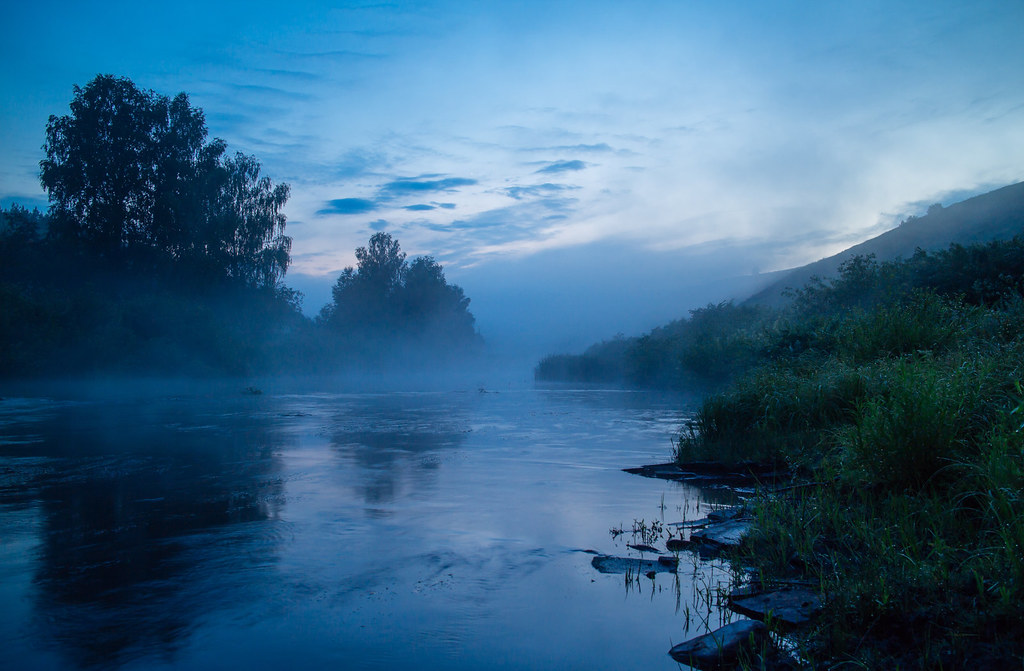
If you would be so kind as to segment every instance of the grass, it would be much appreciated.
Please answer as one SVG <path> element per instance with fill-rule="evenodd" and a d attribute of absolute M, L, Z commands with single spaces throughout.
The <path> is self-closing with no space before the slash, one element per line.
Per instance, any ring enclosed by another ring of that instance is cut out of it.
<path fill-rule="evenodd" d="M 769 339 L 761 364 L 704 402 L 676 449 L 679 460 L 763 461 L 789 468 L 798 476 L 798 486 L 756 501 L 757 531 L 748 538 L 738 559 L 764 582 L 798 579 L 816 584 L 828 606 L 814 628 L 802 634 L 800 653 L 820 666 L 843 664 L 853 668 L 1019 668 L 1024 662 L 1024 358 L 1024 298 L 1013 292 L 971 303 L 961 295 L 942 295 L 925 287 L 889 287 L 866 267 L 858 267 L 857 281 L 871 287 L 873 301 L 857 302 L 852 291 L 839 294 L 845 303 L 832 310 L 827 286 L 820 285 Z M 907 278 L 900 268 L 887 267 L 887 277 Z M 1022 283 L 1003 277 L 1005 287 Z"/>

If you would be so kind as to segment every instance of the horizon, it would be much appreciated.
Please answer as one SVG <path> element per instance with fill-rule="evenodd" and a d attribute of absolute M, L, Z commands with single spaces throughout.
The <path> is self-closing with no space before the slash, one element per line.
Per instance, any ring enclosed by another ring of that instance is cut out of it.
<path fill-rule="evenodd" d="M 14 6 L 3 48 L 7 102 L 0 110 L 0 203 L 46 207 L 37 175 L 47 116 L 66 114 L 74 85 L 83 86 L 99 73 L 111 73 L 168 96 L 184 91 L 205 113 L 210 135 L 259 160 L 266 175 L 293 188 L 286 212 L 294 246 L 287 284 L 306 292 L 309 315 L 372 232 L 383 230 L 396 237 L 410 256 L 432 255 L 465 290 L 483 336 L 540 352 L 577 348 L 620 332 L 631 335 L 676 318 L 764 273 L 814 262 L 880 233 L 935 202 L 947 204 L 1024 179 L 1024 47 L 1016 36 L 1024 10 L 994 2 L 977 5 L 893 3 L 807 8 L 794 3 L 704 7 L 655 2 L 623 7 L 613 3 L 495 4 L 474 8 L 446 2 L 375 4 L 349 3 L 333 9 L 312 2 L 291 4 L 285 16 L 276 5 L 182 5 L 141 8 L 119 2 L 99 7 Z"/>

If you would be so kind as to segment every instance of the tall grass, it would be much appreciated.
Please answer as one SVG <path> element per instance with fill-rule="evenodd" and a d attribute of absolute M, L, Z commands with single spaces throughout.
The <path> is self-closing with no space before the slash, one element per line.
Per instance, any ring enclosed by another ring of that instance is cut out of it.
<path fill-rule="evenodd" d="M 768 339 L 766 362 L 704 402 L 677 451 L 680 460 L 773 461 L 805 477 L 793 489 L 757 500 L 758 530 L 746 541 L 740 560 L 765 581 L 799 578 L 818 588 L 829 605 L 800 648 L 824 667 L 844 662 L 859 668 L 1020 668 L 1024 663 L 1024 352 L 1024 298 L 1012 292 L 996 296 L 991 281 L 973 295 L 944 295 L 922 288 L 911 271 L 894 264 L 875 277 L 870 263 L 855 267 L 857 282 L 870 289 L 869 301 L 851 291 L 834 293 L 823 283 L 802 295 L 802 308 Z M 934 277 L 955 278 L 957 286 L 973 286 L 968 278 L 920 256 L 914 259 Z M 1000 278 L 999 287 L 1021 287 L 1019 279 Z"/>

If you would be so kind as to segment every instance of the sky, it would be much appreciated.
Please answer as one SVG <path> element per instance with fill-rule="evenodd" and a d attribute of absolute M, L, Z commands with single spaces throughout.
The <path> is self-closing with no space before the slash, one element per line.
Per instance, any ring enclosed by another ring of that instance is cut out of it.
<path fill-rule="evenodd" d="M 7 6 L 0 55 L 0 204 L 46 205 L 37 175 L 48 116 L 66 114 L 74 89 L 101 73 L 130 77 L 138 86 L 170 96 L 183 91 L 204 111 L 211 136 L 261 160 L 265 175 L 291 186 L 287 233 L 293 237 L 293 263 L 285 282 L 304 292 L 306 313 L 316 314 L 341 270 L 376 230 L 395 235 L 409 256 L 432 255 L 467 293 L 485 339 L 531 352 L 574 351 L 620 332 L 633 335 L 686 314 L 687 310 L 748 292 L 764 273 L 815 261 L 884 231 L 935 202 L 947 204 L 1024 178 L 1024 2 L 830 2 L 584 1 L 262 2 L 91 3 L 38 1 Z"/>

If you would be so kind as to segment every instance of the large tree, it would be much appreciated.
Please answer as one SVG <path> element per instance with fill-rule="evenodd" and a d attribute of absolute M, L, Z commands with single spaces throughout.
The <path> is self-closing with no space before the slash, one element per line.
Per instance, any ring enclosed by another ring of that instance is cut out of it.
<path fill-rule="evenodd" d="M 217 138 L 207 142 L 208 132 L 202 110 L 192 107 L 184 92 L 171 99 L 153 92 L 141 90 L 129 79 L 100 74 L 83 88 L 75 87 L 69 115 L 49 117 L 40 178 L 51 202 L 52 232 L 60 238 L 83 244 L 105 258 L 142 264 L 171 260 L 184 262 L 204 274 L 234 278 L 251 285 L 274 286 L 287 271 L 291 241 L 284 233 L 286 219 L 281 211 L 288 198 L 289 187 L 260 176 L 259 161 L 243 154 L 226 157 L 226 144 Z"/>
<path fill-rule="evenodd" d="M 320 323 L 334 330 L 360 338 L 396 337 L 408 341 L 416 341 L 429 346 L 440 346 L 478 342 L 474 318 L 468 309 L 470 301 L 459 286 L 448 284 L 441 266 L 431 257 L 418 257 L 409 264 L 396 239 L 382 231 L 371 236 L 368 246 L 356 249 L 357 267 L 345 267 L 332 290 L 332 302 L 321 311 Z"/>

